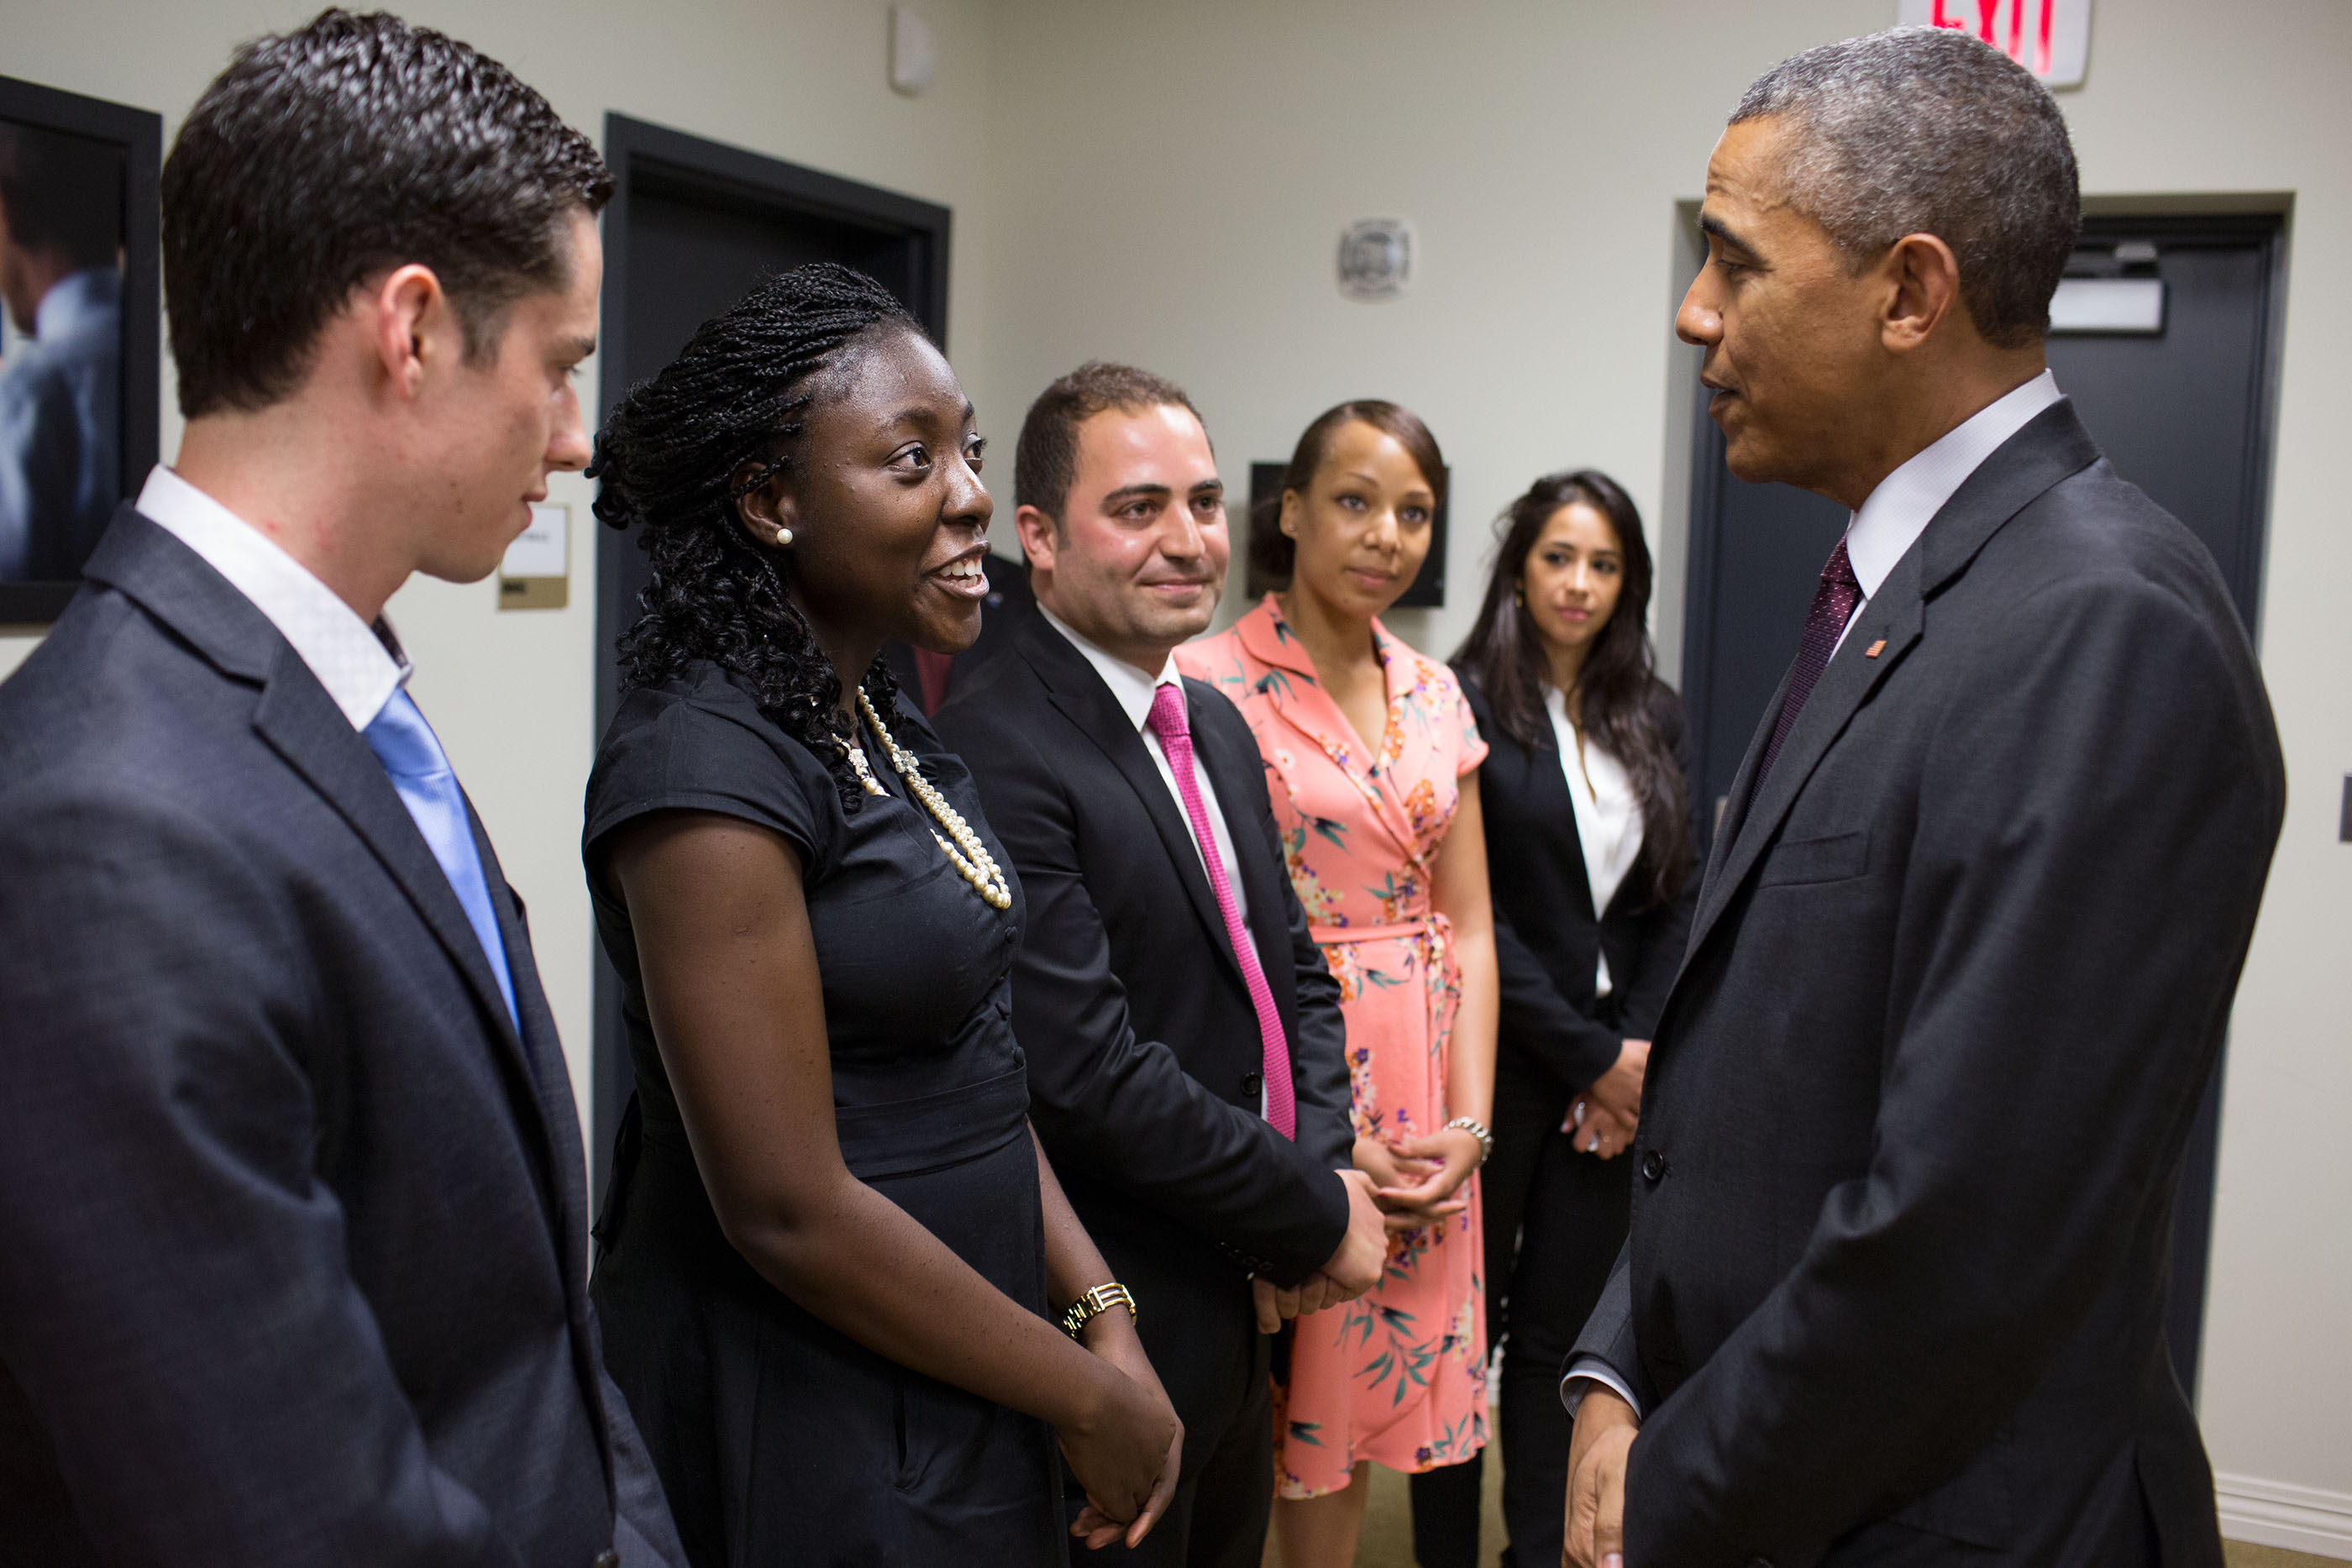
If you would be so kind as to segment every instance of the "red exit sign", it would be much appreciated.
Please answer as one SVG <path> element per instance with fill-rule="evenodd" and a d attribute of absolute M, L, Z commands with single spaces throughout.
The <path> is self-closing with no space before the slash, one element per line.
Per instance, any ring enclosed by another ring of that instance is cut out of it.
<path fill-rule="evenodd" d="M 2053 88 L 2078 86 L 2084 78 L 2092 0 L 1899 0 L 1898 25 L 1930 26 L 1964 30 L 2001 49 Z"/>

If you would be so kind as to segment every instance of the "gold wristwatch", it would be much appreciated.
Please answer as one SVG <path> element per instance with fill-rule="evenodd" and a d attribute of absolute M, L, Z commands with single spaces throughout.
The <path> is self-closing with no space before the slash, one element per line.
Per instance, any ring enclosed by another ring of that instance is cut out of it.
<path fill-rule="evenodd" d="M 1094 1287 L 1082 1293 L 1068 1308 L 1062 1320 L 1062 1327 L 1073 1338 L 1078 1337 L 1085 1324 L 1095 1316 L 1116 1305 L 1124 1305 L 1132 1320 L 1138 1315 L 1135 1298 L 1123 1284 L 1114 1281 Z"/>

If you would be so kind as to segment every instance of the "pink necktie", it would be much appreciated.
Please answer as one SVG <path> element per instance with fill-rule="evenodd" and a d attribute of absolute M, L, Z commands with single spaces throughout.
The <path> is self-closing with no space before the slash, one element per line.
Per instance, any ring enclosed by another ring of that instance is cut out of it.
<path fill-rule="evenodd" d="M 1286 1037 L 1252 940 L 1241 919 L 1198 786 L 1185 701 L 1181 685 L 1171 683 L 1157 687 L 1148 722 L 1166 754 L 1232 947 L 1240 967 L 1259 1022 L 1262 1040 L 1263 1081 L 1266 1097 L 1265 1119 L 1286 1137 L 1296 1137 L 1296 1108 Z"/>

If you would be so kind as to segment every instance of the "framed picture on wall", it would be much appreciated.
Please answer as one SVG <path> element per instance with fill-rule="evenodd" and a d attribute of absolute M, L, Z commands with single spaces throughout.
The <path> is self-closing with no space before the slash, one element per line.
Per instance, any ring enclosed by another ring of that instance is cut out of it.
<path fill-rule="evenodd" d="M 160 308 L 157 185 L 161 154 L 161 115 L 0 76 L 0 625 L 53 621 L 79 586 L 83 565 L 116 508 L 156 461 L 159 444 Z"/>
<path fill-rule="evenodd" d="M 1247 550 L 1247 529 L 1274 526 L 1287 465 L 1280 462 L 1250 464 L 1250 503 L 1243 536 L 1235 540 L 1235 554 L 1246 561 L 1245 586 L 1248 602 L 1253 602 L 1278 585 L 1265 575 Z M 1412 584 L 1396 601 L 1396 608 L 1440 608 L 1444 602 L 1445 565 L 1448 528 L 1448 501 L 1441 498 L 1432 521 L 1430 550 Z"/>

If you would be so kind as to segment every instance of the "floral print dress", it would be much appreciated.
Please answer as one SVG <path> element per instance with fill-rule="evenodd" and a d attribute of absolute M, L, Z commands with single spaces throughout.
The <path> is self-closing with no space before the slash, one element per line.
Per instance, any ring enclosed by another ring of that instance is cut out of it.
<path fill-rule="evenodd" d="M 1487 749 L 1453 674 L 1372 624 L 1386 678 L 1386 727 L 1373 756 L 1317 678 L 1312 662 L 1269 596 L 1226 632 L 1178 649 L 1181 672 L 1212 682 L 1243 711 L 1261 748 L 1290 878 L 1341 992 L 1356 1134 L 1394 1141 L 1438 1131 L 1452 1115 L 1445 1103 L 1450 1034 L 1461 993 L 1449 922 L 1431 906 L 1432 867 L 1458 804 L 1460 779 L 1479 766 Z M 1276 1395 L 1276 1461 L 1279 1495 L 1298 1500 L 1344 1489 L 1360 1459 L 1411 1473 L 1465 1460 L 1487 1439 L 1480 1211 L 1474 1176 L 1465 1213 L 1392 1237 L 1383 1281 L 1357 1301 L 1297 1320 L 1288 1386 Z"/>

